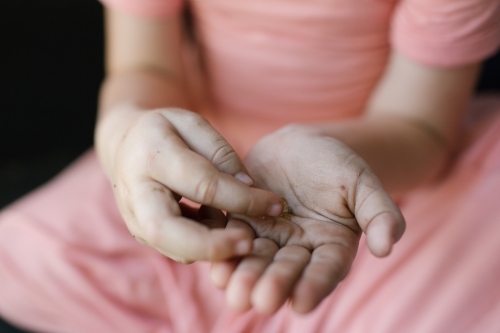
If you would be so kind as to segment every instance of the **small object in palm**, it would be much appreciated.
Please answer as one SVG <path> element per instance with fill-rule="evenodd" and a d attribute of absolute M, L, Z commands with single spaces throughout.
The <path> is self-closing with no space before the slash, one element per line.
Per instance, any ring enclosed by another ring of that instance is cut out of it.
<path fill-rule="evenodd" d="M 281 217 L 289 221 L 290 221 L 292 216 L 291 211 L 286 200 L 284 198 L 283 200 L 284 204 L 283 211 L 280 216 Z"/>

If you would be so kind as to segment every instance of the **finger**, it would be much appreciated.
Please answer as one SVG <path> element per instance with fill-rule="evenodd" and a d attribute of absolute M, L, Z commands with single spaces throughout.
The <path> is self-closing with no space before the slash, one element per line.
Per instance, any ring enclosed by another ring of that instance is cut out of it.
<path fill-rule="evenodd" d="M 367 236 L 367 243 L 370 250 L 373 254 L 380 257 L 387 256 L 391 251 L 392 247 L 401 237 L 405 229 L 405 221 L 401 212 L 389 195 L 383 188 L 381 183 L 371 171 L 367 171 L 361 175 L 358 184 L 358 189 L 356 196 L 355 216 L 360 226 Z"/>
<path fill-rule="evenodd" d="M 233 259 L 222 261 L 217 261 L 212 263 L 211 270 L 211 278 L 214 285 L 221 289 L 225 289 L 228 285 L 229 281 L 241 259 L 242 258 Z"/>
<path fill-rule="evenodd" d="M 229 229 L 238 229 L 243 231 L 247 233 L 249 237 L 253 239 L 257 238 L 256 237 L 255 231 L 253 230 L 251 226 L 243 221 L 238 219 L 230 218 L 227 223 L 226 228 Z"/>
<path fill-rule="evenodd" d="M 368 225 L 366 232 L 367 238 L 366 240 L 368 247 L 373 254 L 379 257 L 383 257 L 389 255 L 392 249 L 392 247 L 401 237 L 404 231 L 405 226 L 393 213 L 387 212 L 383 212 L 372 218 Z"/>
<path fill-rule="evenodd" d="M 180 112 L 167 113 L 167 117 L 178 132 L 181 138 L 189 148 L 207 159 L 220 171 L 233 176 L 248 185 L 252 185 L 253 181 L 250 177 L 242 161 L 235 151 L 225 139 L 212 127 L 208 121 L 201 116 L 195 113 L 183 110 L 179 110 Z M 196 131 L 191 130 L 196 127 Z"/>
<path fill-rule="evenodd" d="M 217 287 L 222 288 L 226 288 L 228 283 L 238 264 L 241 258 L 223 261 L 221 262 L 213 262 L 211 269 L 211 275 L 212 281 Z M 225 228 L 232 229 L 238 229 L 244 232 L 246 232 L 251 239 L 255 239 L 255 234 L 253 229 L 247 224 L 239 220 L 234 219 L 230 219 L 227 224 Z"/>
<path fill-rule="evenodd" d="M 354 255 L 351 250 L 342 245 L 336 244 L 326 244 L 319 247 L 313 251 L 310 261 L 296 285 L 292 294 L 292 308 L 299 313 L 306 313 L 312 310 L 327 296 L 334 290 L 337 285 L 348 273 L 354 259 Z"/>
<path fill-rule="evenodd" d="M 228 304 L 234 309 L 240 311 L 245 311 L 251 308 L 251 293 L 255 284 L 271 261 L 278 250 L 278 246 L 273 241 L 263 238 L 258 238 L 254 240 L 253 249 L 251 253 L 243 258 L 232 275 L 228 284 L 226 292 L 226 299 Z"/>
<path fill-rule="evenodd" d="M 309 251 L 303 247 L 299 246 L 285 246 L 277 252 L 272 263 L 271 263 L 257 283 L 251 295 L 252 304 L 257 311 L 267 314 L 273 314 L 282 306 L 291 294 L 294 284 L 299 278 L 304 268 L 307 264 L 311 255 Z"/>
<path fill-rule="evenodd" d="M 182 217 L 180 209 L 171 192 L 159 183 L 151 180 L 142 182 L 135 186 L 132 194 L 133 209 L 135 213 L 137 228 L 140 232 L 138 236 L 160 252 L 179 262 L 190 262 L 200 260 L 224 260 L 232 257 L 246 254 L 251 251 L 252 239 L 245 230 L 233 229 L 210 229 L 203 225 L 192 220 Z"/>
<path fill-rule="evenodd" d="M 272 192 L 250 187 L 231 176 L 218 170 L 210 161 L 189 149 L 183 141 L 172 133 L 169 138 L 163 142 L 163 149 L 151 160 L 149 169 L 151 177 L 167 186 L 171 190 L 193 201 L 223 210 L 253 216 L 279 216 L 283 208 L 282 199 Z"/>

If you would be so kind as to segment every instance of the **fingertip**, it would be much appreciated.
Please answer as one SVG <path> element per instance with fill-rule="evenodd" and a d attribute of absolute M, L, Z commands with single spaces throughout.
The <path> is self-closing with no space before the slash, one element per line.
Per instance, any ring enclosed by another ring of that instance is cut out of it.
<path fill-rule="evenodd" d="M 372 237 L 367 237 L 367 245 L 370 250 L 371 253 L 377 257 L 385 257 L 389 255 L 392 249 L 392 245 L 391 242 Z"/>
<path fill-rule="evenodd" d="M 267 315 L 271 315 L 275 313 L 283 304 L 286 300 L 286 298 L 282 300 L 279 294 L 278 295 L 276 291 L 279 289 L 274 285 L 269 283 L 264 283 L 263 284 L 261 280 L 255 287 L 252 293 L 251 297 L 251 301 L 254 308 L 259 313 Z"/>
<path fill-rule="evenodd" d="M 268 216 L 277 217 L 282 214 L 284 206 L 283 199 L 276 194 L 270 191 L 258 188 L 252 187 L 248 189 L 250 190 L 246 205 L 241 211 L 230 211 L 233 213 L 241 214 L 254 217 Z"/>
<path fill-rule="evenodd" d="M 235 173 L 234 177 L 247 185 L 251 186 L 254 182 L 252 178 L 247 174 L 243 172 L 241 172 L 236 174 Z"/>
<path fill-rule="evenodd" d="M 243 256 L 248 254 L 252 251 L 253 247 L 253 243 L 254 237 L 253 233 L 248 230 L 244 228 L 240 228 L 234 227 L 235 228 L 225 229 L 226 232 L 230 233 L 234 240 L 233 244 L 233 248 L 234 256 Z"/>
<path fill-rule="evenodd" d="M 294 312 L 295 312 L 298 314 L 304 315 L 310 312 L 312 308 L 311 306 L 306 305 L 302 302 L 292 300 L 291 305 L 292 308 Z"/>
<path fill-rule="evenodd" d="M 253 243 L 252 237 L 246 231 L 239 229 L 211 229 L 211 236 L 207 242 L 205 260 L 216 261 L 221 261 L 248 254 L 252 251 Z"/>
<path fill-rule="evenodd" d="M 234 249 L 235 254 L 239 256 L 242 256 L 250 253 L 252 250 L 253 243 L 251 239 L 245 239 L 237 242 Z"/>
<path fill-rule="evenodd" d="M 232 260 L 228 261 L 218 261 L 212 263 L 211 272 L 211 279 L 215 286 L 221 289 L 225 289 L 226 288 L 230 278 L 236 267 L 236 262 Z"/>
<path fill-rule="evenodd" d="M 240 312 L 244 312 L 250 310 L 251 306 L 249 291 L 249 287 L 245 286 L 241 284 L 234 283 L 233 281 L 229 281 L 226 292 L 226 301 L 229 306 L 233 309 Z"/>
<path fill-rule="evenodd" d="M 267 213 L 267 215 L 272 217 L 276 217 L 280 216 L 283 212 L 284 207 L 284 203 L 280 202 L 278 203 L 274 203 L 269 206 L 266 213 Z"/>
<path fill-rule="evenodd" d="M 242 214 L 255 217 L 269 216 L 270 217 L 279 217 L 283 212 L 284 206 L 283 199 L 274 193 L 269 191 L 260 189 L 252 188 L 252 190 L 255 190 L 254 194 L 253 194 L 256 199 L 254 202 L 259 204 L 251 204 L 245 213 Z"/>
<path fill-rule="evenodd" d="M 306 314 L 313 310 L 317 303 L 313 300 L 312 296 L 314 292 L 313 288 L 309 288 L 305 283 L 299 283 L 296 287 L 293 293 L 291 301 L 291 306 L 294 311 L 299 314 Z"/>
<path fill-rule="evenodd" d="M 379 215 L 374 218 L 369 225 L 366 232 L 367 238 L 367 243 L 368 247 L 373 254 L 378 257 L 384 257 L 390 254 L 393 246 L 401 237 L 404 230 L 405 229 L 400 227 L 401 224 L 393 213 L 388 212 Z"/>
<path fill-rule="evenodd" d="M 280 307 L 276 308 L 275 306 L 271 306 L 268 304 L 261 302 L 257 302 L 256 304 L 253 300 L 252 303 L 253 307 L 255 310 L 255 311 L 261 314 L 266 315 L 273 315 L 279 308 Z"/>

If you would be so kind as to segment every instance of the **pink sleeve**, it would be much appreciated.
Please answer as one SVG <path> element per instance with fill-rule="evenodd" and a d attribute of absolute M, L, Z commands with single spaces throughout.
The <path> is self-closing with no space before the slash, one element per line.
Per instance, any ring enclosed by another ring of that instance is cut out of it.
<path fill-rule="evenodd" d="M 100 0 L 106 7 L 123 11 L 131 13 L 142 16 L 151 17 L 162 17 L 174 15 L 178 13 L 181 9 L 184 0 Z"/>
<path fill-rule="evenodd" d="M 395 11 L 392 24 L 391 41 L 394 48 L 411 59 L 428 65 L 449 67 L 454 66 L 460 66 L 482 60 L 495 52 L 500 44 L 500 0 L 401 0 Z"/>

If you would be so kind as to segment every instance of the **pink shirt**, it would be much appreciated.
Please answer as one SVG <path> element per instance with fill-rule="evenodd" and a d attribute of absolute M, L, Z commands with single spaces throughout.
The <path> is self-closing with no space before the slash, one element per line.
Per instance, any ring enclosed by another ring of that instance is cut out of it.
<path fill-rule="evenodd" d="M 260 137 L 289 122 L 319 121 L 344 118 L 359 115 L 383 71 L 392 47 L 415 61 L 434 66 L 458 66 L 482 60 L 495 51 L 500 43 L 500 1 L 495 0 L 348 0 L 191 0 L 208 83 L 210 106 L 201 112 L 243 153 Z M 174 15 L 182 9 L 182 0 L 102 0 L 107 6 L 139 15 L 156 17 Z"/>
<path fill-rule="evenodd" d="M 500 241 L 500 211 L 497 206 L 500 192 L 500 101 L 492 100 L 491 106 L 476 104 L 474 108 L 486 114 L 497 112 L 496 118 L 485 118 L 487 126 L 476 128 L 475 137 L 451 167 L 446 177 L 408 195 L 401 206 L 407 222 L 407 231 L 391 256 L 383 260 L 370 255 L 363 238 L 349 277 L 309 315 L 296 315 L 285 305 L 272 317 L 253 312 L 239 313 L 227 307 L 224 293 L 211 284 L 209 263 L 178 264 L 136 241 L 126 228 L 117 209 L 112 189 L 93 152 L 89 152 L 54 180 L 0 213 L 0 315 L 31 331 L 62 333 L 115 332 L 126 333 L 149 332 L 257 333 L 266 332 L 421 333 L 481 333 L 500 332 Z M 499 0 L 271 0 L 192 0 L 212 102 L 203 110 L 225 136 L 243 152 L 260 136 L 289 121 L 335 119 L 358 115 L 384 68 L 391 46 L 415 60 L 434 66 L 456 66 L 480 60 L 495 50 L 500 42 Z M 166 0 L 105 0 L 109 6 L 146 16 L 165 16 L 180 12 L 181 2 Z"/>

